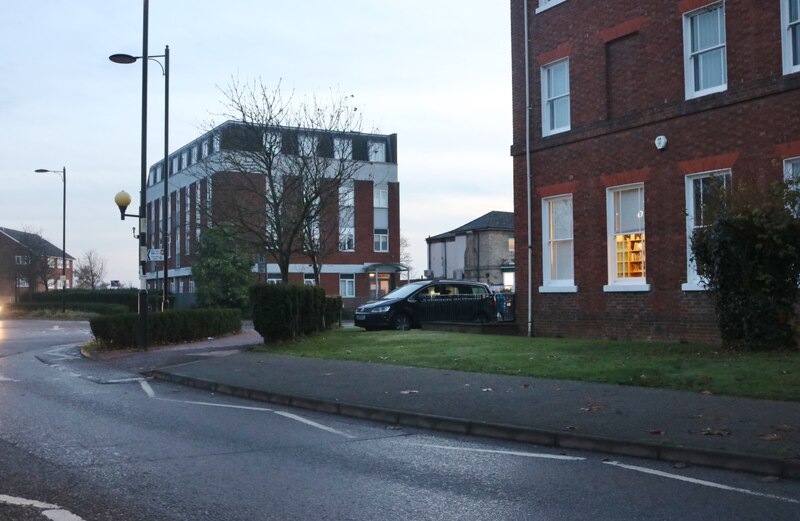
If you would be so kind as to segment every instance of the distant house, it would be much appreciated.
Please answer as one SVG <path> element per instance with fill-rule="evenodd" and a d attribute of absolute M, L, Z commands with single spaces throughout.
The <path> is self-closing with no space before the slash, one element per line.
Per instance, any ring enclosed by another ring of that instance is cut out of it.
<path fill-rule="evenodd" d="M 63 272 L 62 266 L 64 255 L 60 249 L 37 234 L 0 227 L 0 303 L 16 302 L 22 292 L 33 292 L 61 288 L 59 282 Z M 73 288 L 73 257 L 66 253 L 66 288 Z M 44 282 L 45 276 L 47 281 L 46 286 Z"/>
<path fill-rule="evenodd" d="M 493 211 L 455 229 L 426 239 L 428 251 L 428 268 L 425 275 L 432 278 L 446 278 L 472 280 L 485 282 L 498 288 L 514 289 L 514 256 L 515 250 L 514 227 L 514 212 Z"/>

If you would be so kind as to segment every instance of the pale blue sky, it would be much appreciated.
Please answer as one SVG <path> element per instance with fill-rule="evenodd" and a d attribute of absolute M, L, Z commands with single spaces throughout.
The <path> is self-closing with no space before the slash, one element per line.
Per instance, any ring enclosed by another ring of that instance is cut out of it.
<path fill-rule="evenodd" d="M 500 0 L 404 0 L 400 2 L 353 0 L 296 0 L 291 2 L 271 0 L 150 0 L 149 54 L 162 54 L 165 45 L 170 45 L 170 147 L 172 151 L 206 131 L 209 121 L 222 121 L 221 88 L 234 77 L 246 82 L 260 78 L 267 85 L 281 84 L 299 95 L 327 93 L 332 89 L 352 95 L 363 114 L 365 129 L 398 134 L 399 179 L 401 184 L 401 232 L 409 239 L 417 275 L 426 267 L 425 237 L 451 230 L 491 210 L 512 211 L 510 46 L 508 2 Z M 0 226 L 38 231 L 57 246 L 61 241 L 61 180 L 54 174 L 34 174 L 35 168 L 67 169 L 67 252 L 76 257 L 93 248 L 107 261 L 107 278 L 138 286 L 136 241 L 132 237 L 133 220 L 121 221 L 112 197 L 123 188 L 134 196 L 133 208 L 138 206 L 140 161 L 141 65 L 116 65 L 107 59 L 112 53 L 142 54 L 142 0 L 41 0 L 26 2 L 3 0 L 0 21 L 0 113 L 3 119 L 0 128 Z M 159 65 L 150 64 L 149 75 L 148 165 L 163 156 L 163 79 Z"/>

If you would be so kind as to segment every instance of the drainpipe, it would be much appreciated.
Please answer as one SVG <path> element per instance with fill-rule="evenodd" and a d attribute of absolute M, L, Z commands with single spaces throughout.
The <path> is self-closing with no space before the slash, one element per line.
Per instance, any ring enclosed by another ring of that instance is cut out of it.
<path fill-rule="evenodd" d="M 524 0 L 524 54 L 525 76 L 525 133 L 526 167 L 527 223 L 527 336 L 532 337 L 532 259 L 533 255 L 532 234 L 532 204 L 531 197 L 532 193 L 531 184 L 531 159 L 530 138 L 531 134 L 530 119 L 530 87 L 529 22 L 528 6 L 529 0 Z"/>

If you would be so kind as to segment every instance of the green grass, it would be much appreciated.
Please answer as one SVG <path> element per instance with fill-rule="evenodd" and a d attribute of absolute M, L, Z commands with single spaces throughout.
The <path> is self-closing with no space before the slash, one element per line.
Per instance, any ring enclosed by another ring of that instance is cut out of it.
<path fill-rule="evenodd" d="M 479 372 L 653 387 L 736 396 L 800 401 L 800 352 L 754 353 L 732 353 L 719 351 L 717 347 L 698 344 L 684 344 L 478 335 L 417 330 L 406 332 L 385 331 L 372 332 L 349 328 L 333 330 L 295 343 L 290 342 L 258 347 L 258 351 L 307 357 L 363 361 L 380 363 Z"/>

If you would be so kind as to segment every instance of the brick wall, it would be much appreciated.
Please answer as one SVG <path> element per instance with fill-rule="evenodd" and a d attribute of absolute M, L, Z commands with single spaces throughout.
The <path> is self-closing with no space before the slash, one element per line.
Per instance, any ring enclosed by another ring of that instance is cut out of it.
<path fill-rule="evenodd" d="M 717 168 L 731 168 L 733 183 L 762 183 L 782 179 L 783 161 L 793 149 L 788 145 L 800 139 L 800 75 L 782 76 L 779 4 L 748 0 L 727 0 L 726 9 L 728 90 L 720 93 L 685 101 L 682 14 L 691 2 L 627 1 L 568 2 L 534 15 L 535 2 L 530 3 L 531 35 L 531 139 L 533 332 L 538 335 L 649 339 L 717 342 L 719 335 L 706 293 L 681 291 L 687 272 L 685 175 Z M 608 293 L 602 290 L 608 279 L 606 212 L 606 188 L 634 181 L 644 183 L 648 292 Z M 522 0 L 511 0 L 514 131 L 513 135 L 515 220 L 517 245 L 516 267 L 518 324 L 523 332 L 527 325 L 527 218 L 523 33 Z M 573 195 L 574 251 L 576 293 L 538 293 L 542 279 L 541 194 L 556 195 L 561 187 Z M 549 60 L 568 55 L 570 61 L 571 131 L 543 138 L 541 128 L 541 96 L 539 68 Z M 652 142 L 659 134 L 668 137 L 667 149 L 659 152 Z"/>

